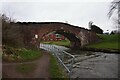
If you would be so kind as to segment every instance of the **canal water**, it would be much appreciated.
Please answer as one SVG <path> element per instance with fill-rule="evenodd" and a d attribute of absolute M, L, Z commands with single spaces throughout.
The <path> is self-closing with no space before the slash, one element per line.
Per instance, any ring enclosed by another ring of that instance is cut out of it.
<path fill-rule="evenodd" d="M 52 45 L 48 44 L 42 44 L 41 43 L 40 48 L 42 48 L 42 49 L 52 52 L 57 50 L 49 49 L 53 47 L 50 46 L 54 46 L 58 48 L 60 52 L 61 51 L 66 51 L 75 56 L 75 59 L 72 72 L 71 77 L 72 78 L 118 78 L 118 65 L 119 61 L 118 58 L 119 54 L 110 53 L 96 52 L 87 51 L 75 50 L 70 50 L 70 49 L 63 46 Z M 66 62 L 65 61 L 66 65 L 68 65 L 70 64 L 66 64 L 68 63 Z"/>

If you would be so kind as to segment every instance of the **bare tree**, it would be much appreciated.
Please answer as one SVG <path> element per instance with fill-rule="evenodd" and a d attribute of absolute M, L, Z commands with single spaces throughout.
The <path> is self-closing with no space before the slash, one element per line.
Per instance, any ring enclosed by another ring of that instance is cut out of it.
<path fill-rule="evenodd" d="M 111 17 L 116 10 L 118 10 L 118 15 L 119 13 L 120 9 L 119 11 L 120 5 L 119 7 L 120 3 L 120 0 L 113 0 L 110 5 L 110 9 L 108 15 L 110 19 Z"/>
<path fill-rule="evenodd" d="M 117 19 L 118 29 L 120 28 L 120 0 L 113 0 L 111 3 L 109 12 L 108 15 L 110 19 L 115 12 L 115 11 L 119 11 L 116 13 L 118 14 L 117 18 L 118 17 Z M 115 22 L 117 21 L 115 20 L 114 18 Z"/>
<path fill-rule="evenodd" d="M 14 20 L 13 19 L 8 17 L 4 14 L 5 15 L 0 16 L 2 17 L 2 44 L 4 45 L 17 46 L 22 46 L 23 44 L 23 36 L 22 38 L 23 34 L 21 32 L 21 28 L 18 24 L 17 26 L 15 22 L 13 22 Z"/>

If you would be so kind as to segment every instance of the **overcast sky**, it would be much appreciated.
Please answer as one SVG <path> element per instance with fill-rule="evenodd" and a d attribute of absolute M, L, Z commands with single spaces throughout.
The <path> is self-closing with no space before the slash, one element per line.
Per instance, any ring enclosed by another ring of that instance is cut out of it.
<path fill-rule="evenodd" d="M 15 21 L 28 22 L 62 22 L 66 22 L 66 21 L 70 24 L 86 28 L 88 28 L 88 23 L 89 21 L 93 21 L 93 25 L 94 24 L 98 26 L 106 32 L 108 30 L 110 31 L 114 29 L 113 25 L 112 24 L 112 20 L 109 19 L 107 15 L 109 11 L 110 3 L 113 0 L 42 0 L 44 1 L 40 0 L 9 0 L 9 2 L 6 0 L 2 0 L 2 1 L 0 5 L 2 5 L 2 9 L 0 9 L 1 12 L 4 13 L 9 16 L 15 19 L 17 20 Z"/>

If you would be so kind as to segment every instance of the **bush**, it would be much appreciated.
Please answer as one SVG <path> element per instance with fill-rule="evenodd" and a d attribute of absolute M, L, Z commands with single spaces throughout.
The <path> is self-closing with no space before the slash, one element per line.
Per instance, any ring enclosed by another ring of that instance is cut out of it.
<path fill-rule="evenodd" d="M 4 47 L 3 50 L 3 58 L 2 56 L 3 60 L 4 61 L 13 62 L 17 62 L 26 61 L 33 60 L 38 58 L 43 55 L 42 54 L 41 50 L 35 50 L 23 48 L 18 48 L 8 47 Z"/>

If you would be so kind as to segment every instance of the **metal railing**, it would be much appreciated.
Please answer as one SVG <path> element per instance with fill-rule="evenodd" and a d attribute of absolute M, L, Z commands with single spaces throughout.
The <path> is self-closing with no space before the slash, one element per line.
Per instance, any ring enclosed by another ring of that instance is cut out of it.
<path fill-rule="evenodd" d="M 48 45 L 44 44 L 40 44 L 40 48 L 44 49 L 45 50 L 49 51 L 53 53 L 54 56 L 55 54 L 55 58 L 56 56 L 58 60 L 67 71 L 68 73 L 69 79 L 71 76 L 71 75 L 73 67 L 75 56 L 63 50 L 64 51 L 62 51 L 54 45 L 52 45 L 46 44 Z M 72 58 L 71 60 L 71 64 L 70 62 L 68 67 L 67 65 L 66 67 L 65 62 L 65 57 L 66 59 L 65 55 L 67 55 L 68 58 L 68 56 Z"/>

